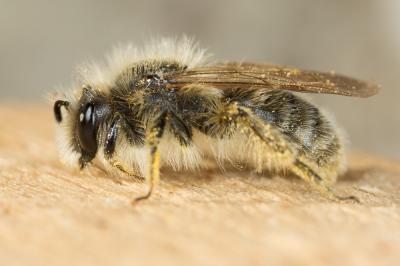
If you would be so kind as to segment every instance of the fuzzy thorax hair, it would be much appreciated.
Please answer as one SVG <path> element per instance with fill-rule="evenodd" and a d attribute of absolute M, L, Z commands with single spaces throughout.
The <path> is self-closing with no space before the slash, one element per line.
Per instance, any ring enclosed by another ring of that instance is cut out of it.
<path fill-rule="evenodd" d="M 119 45 L 112 50 L 105 58 L 104 62 L 85 62 L 77 67 L 77 77 L 71 89 L 57 94 L 51 97 L 52 102 L 57 96 L 64 100 L 70 102 L 69 108 L 69 112 L 63 112 L 63 120 L 56 129 L 56 138 L 59 149 L 59 153 L 62 161 L 68 165 L 73 166 L 77 166 L 80 155 L 74 148 L 74 142 L 75 140 L 74 131 L 77 113 L 79 109 L 79 101 L 82 95 L 82 88 L 88 85 L 106 96 L 109 92 L 110 88 L 114 86 L 117 79 L 124 71 L 139 62 L 146 61 L 160 62 L 165 61 L 175 62 L 185 67 L 190 68 L 202 65 L 207 65 L 211 56 L 205 50 L 200 48 L 198 44 L 192 39 L 184 36 L 180 38 L 165 38 L 157 40 L 153 39 L 142 49 L 137 48 L 131 44 Z M 130 156 L 137 158 L 136 153 L 135 156 Z"/>

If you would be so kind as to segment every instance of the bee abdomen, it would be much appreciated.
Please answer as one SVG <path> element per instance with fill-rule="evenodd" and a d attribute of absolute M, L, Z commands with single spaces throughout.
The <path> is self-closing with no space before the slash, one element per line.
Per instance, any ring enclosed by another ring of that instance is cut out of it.
<path fill-rule="evenodd" d="M 319 165 L 323 165 L 335 159 L 338 152 L 342 149 L 340 139 L 331 122 L 321 113 L 319 109 L 304 100 L 289 92 L 281 91 L 271 91 L 263 104 L 255 107 L 254 112 L 261 118 L 267 122 L 277 127 L 280 132 L 286 137 L 287 141 L 292 143 L 297 149 L 299 153 L 304 155 L 315 162 Z"/>

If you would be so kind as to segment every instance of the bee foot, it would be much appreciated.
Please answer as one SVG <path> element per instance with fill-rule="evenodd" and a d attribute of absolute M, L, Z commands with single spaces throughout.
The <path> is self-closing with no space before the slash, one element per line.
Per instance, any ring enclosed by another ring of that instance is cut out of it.
<path fill-rule="evenodd" d="M 139 202 L 144 200 L 149 199 L 152 194 L 152 189 L 148 189 L 150 190 L 144 195 L 137 197 L 131 201 L 131 205 L 135 205 Z"/>
<path fill-rule="evenodd" d="M 357 197 L 352 195 L 346 196 L 341 196 L 335 195 L 335 200 L 339 201 L 340 202 L 349 201 L 360 204 L 362 202 Z"/>

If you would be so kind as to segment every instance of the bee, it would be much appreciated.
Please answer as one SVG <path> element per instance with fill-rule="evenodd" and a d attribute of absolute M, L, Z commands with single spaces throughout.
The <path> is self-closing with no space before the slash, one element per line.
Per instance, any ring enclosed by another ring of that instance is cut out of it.
<path fill-rule="evenodd" d="M 141 51 L 131 47 L 115 49 L 104 65 L 88 64 L 80 67 L 78 81 L 71 93 L 54 102 L 54 114 L 58 125 L 58 141 L 63 161 L 78 165 L 81 169 L 87 167 L 96 157 L 108 171 L 131 176 L 144 176 L 148 188 L 145 194 L 134 199 L 134 202 L 149 198 L 159 180 L 160 166 L 193 170 L 201 168 L 204 160 L 210 156 L 222 164 L 226 162 L 240 162 L 259 172 L 267 171 L 291 172 L 313 186 L 325 196 L 334 200 L 358 200 L 353 196 L 339 196 L 332 187 L 338 176 L 345 171 L 345 156 L 343 140 L 333 121 L 318 108 L 298 95 L 297 92 L 366 97 L 376 94 L 380 87 L 338 74 L 303 70 L 287 66 L 231 62 L 212 62 L 204 51 L 189 38 L 167 39 L 152 43 Z"/>

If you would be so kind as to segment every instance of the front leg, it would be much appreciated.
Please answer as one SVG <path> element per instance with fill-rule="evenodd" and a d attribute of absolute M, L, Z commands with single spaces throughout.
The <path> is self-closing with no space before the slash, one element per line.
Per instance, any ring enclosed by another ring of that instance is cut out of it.
<path fill-rule="evenodd" d="M 114 167 L 123 173 L 136 179 L 143 179 L 143 178 L 132 173 L 127 170 L 127 166 L 126 168 L 119 160 L 115 158 L 114 154 L 118 136 L 123 123 L 121 118 L 118 116 L 111 124 L 111 125 L 107 132 L 104 150 L 104 155 L 106 160 Z"/>
<path fill-rule="evenodd" d="M 105 143 L 104 152 L 105 158 L 108 160 L 112 159 L 113 155 L 115 151 L 116 144 L 119 131 L 120 131 L 121 123 L 121 118 L 117 117 L 112 123 L 109 129 L 108 130 Z"/>

